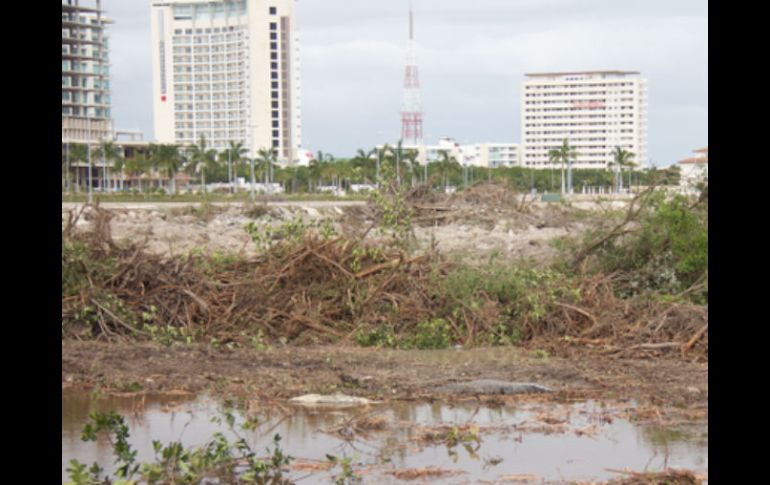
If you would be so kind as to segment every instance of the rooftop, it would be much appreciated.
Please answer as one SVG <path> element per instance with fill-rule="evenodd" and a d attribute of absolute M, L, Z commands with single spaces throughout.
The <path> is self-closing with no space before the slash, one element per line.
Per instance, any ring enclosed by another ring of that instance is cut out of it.
<path fill-rule="evenodd" d="M 681 160 L 676 163 L 683 164 L 708 164 L 708 158 L 706 157 L 691 157 L 693 158 L 689 158 L 682 160 Z"/>

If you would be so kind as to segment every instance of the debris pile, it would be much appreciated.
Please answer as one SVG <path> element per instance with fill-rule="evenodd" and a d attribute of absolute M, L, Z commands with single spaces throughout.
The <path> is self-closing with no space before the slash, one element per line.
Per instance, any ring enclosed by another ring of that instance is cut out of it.
<path fill-rule="evenodd" d="M 708 314 L 704 306 L 640 298 L 620 299 L 613 292 L 613 276 L 598 275 L 577 277 L 535 270 L 518 272 L 517 268 L 470 269 L 451 262 L 436 253 L 413 256 L 398 247 L 339 236 L 326 236 L 310 231 L 300 238 L 280 241 L 256 257 L 244 258 L 201 253 L 167 258 L 146 252 L 140 243 L 115 243 L 110 236 L 110 212 L 94 207 L 87 214 L 92 220 L 89 231 L 73 231 L 82 213 L 70 215 L 62 231 L 62 337 L 84 339 L 150 339 L 165 343 L 216 339 L 221 345 L 231 342 L 261 345 L 261 339 L 299 344 L 371 342 L 367 345 L 402 346 L 405 342 L 416 348 L 445 348 L 453 344 L 530 343 L 554 353 L 570 353 L 580 349 L 622 357 L 668 355 L 708 359 Z"/>

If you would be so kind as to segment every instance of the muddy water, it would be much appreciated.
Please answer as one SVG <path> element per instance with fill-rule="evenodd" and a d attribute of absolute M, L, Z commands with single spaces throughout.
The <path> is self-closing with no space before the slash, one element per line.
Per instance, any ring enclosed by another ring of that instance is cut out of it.
<path fill-rule="evenodd" d="M 276 433 L 281 435 L 283 451 L 295 458 L 294 464 L 305 462 L 317 463 L 326 461 L 326 454 L 349 458 L 366 483 L 398 483 L 391 472 L 411 468 L 436 467 L 459 472 L 453 476 L 427 479 L 431 483 L 475 483 L 479 480 L 502 480 L 513 475 L 530 475 L 534 482 L 607 479 L 619 476 L 606 469 L 659 470 L 667 468 L 685 468 L 708 474 L 708 435 L 706 423 L 688 423 L 674 429 L 635 425 L 617 416 L 617 408 L 611 409 L 591 401 L 577 404 L 522 404 L 516 407 L 480 408 L 472 404 L 458 406 L 404 403 L 377 405 L 366 408 L 311 408 L 286 405 L 284 409 L 252 407 L 261 423 L 256 432 L 242 432 L 258 453 L 264 451 Z M 67 394 L 62 398 L 62 478 L 64 482 L 69 459 L 75 458 L 90 465 L 94 461 L 109 470 L 113 459 L 107 440 L 85 443 L 80 440 L 80 432 L 91 410 L 117 411 L 123 415 L 130 427 L 132 446 L 137 449 L 139 462 L 153 459 L 152 440 L 181 441 L 187 446 L 203 445 L 214 432 L 225 430 L 210 419 L 220 415 L 221 405 L 206 397 L 193 399 L 182 396 L 111 397 L 95 399 L 86 394 Z M 477 427 L 471 432 L 480 438 L 453 446 L 424 440 L 425 433 L 446 425 Z M 388 424 L 385 429 L 345 435 L 347 422 L 364 415 L 385 416 Z M 329 483 L 339 468 L 312 473 L 299 465 L 289 475 L 301 483 Z M 229 439 L 236 439 L 232 433 L 224 432 Z"/>

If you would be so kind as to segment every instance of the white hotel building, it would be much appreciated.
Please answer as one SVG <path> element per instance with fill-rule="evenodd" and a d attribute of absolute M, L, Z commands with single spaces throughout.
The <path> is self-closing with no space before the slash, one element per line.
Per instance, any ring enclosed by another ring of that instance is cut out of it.
<path fill-rule="evenodd" d="M 251 157 L 261 148 L 275 148 L 280 162 L 294 163 L 301 144 L 299 61 L 299 40 L 296 30 L 294 0 L 154 0 L 151 9 L 155 138 L 157 142 L 184 145 L 197 143 L 204 134 L 210 147 L 220 150 L 227 148 L 229 141 L 244 143 Z"/>
<path fill-rule="evenodd" d="M 647 160 L 647 82 L 638 72 L 626 71 L 587 71 L 526 74 L 522 92 L 522 166 L 533 168 L 550 168 L 548 152 L 562 145 L 565 138 L 576 151 L 577 155 L 573 168 L 605 168 L 613 159 L 612 152 L 617 145 L 635 154 L 633 161 L 639 163 Z"/>
<path fill-rule="evenodd" d="M 417 162 L 423 166 L 426 162 L 431 163 L 441 160 L 441 152 L 446 151 L 449 157 L 454 157 L 460 165 L 486 167 L 511 167 L 520 165 L 520 145 L 513 143 L 491 143 L 461 144 L 451 137 L 442 137 L 436 145 L 402 145 L 403 149 L 418 150 Z"/>

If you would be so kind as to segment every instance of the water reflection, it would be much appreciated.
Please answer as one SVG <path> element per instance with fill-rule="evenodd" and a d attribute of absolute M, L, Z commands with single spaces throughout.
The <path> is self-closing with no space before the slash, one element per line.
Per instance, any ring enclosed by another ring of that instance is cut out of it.
<path fill-rule="evenodd" d="M 398 403 L 360 408 L 337 409 L 298 407 L 262 407 L 248 405 L 249 414 L 258 417 L 257 431 L 243 434 L 252 442 L 252 449 L 262 451 L 269 445 L 275 433 L 281 434 L 283 451 L 296 458 L 325 461 L 327 454 L 352 458 L 357 467 L 375 466 L 365 474 L 366 483 L 386 483 L 394 480 L 385 473 L 398 469 L 432 466 L 466 471 L 465 478 L 492 479 L 508 474 L 532 474 L 547 480 L 590 480 L 611 478 L 608 468 L 656 471 L 668 467 L 685 468 L 708 472 L 708 436 L 706 423 L 697 423 L 672 429 L 637 426 L 623 419 L 607 419 L 608 411 L 603 403 L 587 402 L 570 405 L 557 404 L 491 408 L 468 405 Z M 132 446 L 138 450 L 138 461 L 153 459 L 152 440 L 170 441 L 181 440 L 185 446 L 201 446 L 222 427 L 211 420 L 223 406 L 211 399 L 180 396 L 110 397 L 94 399 L 87 394 L 68 394 L 62 398 L 62 478 L 71 457 L 90 465 L 94 461 L 109 470 L 113 459 L 107 440 L 83 443 L 79 434 L 91 410 L 117 411 L 125 417 L 130 429 Z M 424 439 L 426 429 L 441 429 L 450 432 L 468 431 L 470 425 L 479 438 L 429 442 Z M 227 438 L 234 441 L 235 436 L 225 431 Z M 299 471 L 294 478 L 308 473 Z M 388 424 L 380 429 L 382 420 Z"/>

